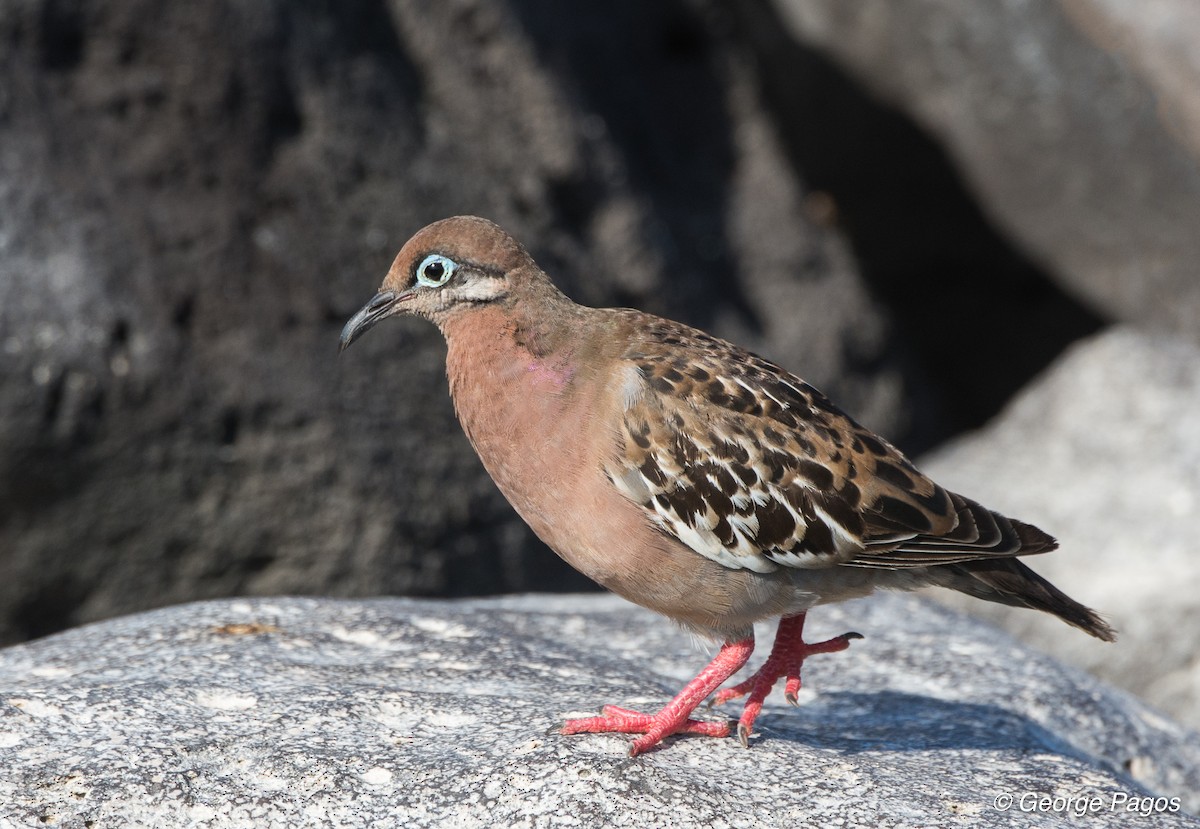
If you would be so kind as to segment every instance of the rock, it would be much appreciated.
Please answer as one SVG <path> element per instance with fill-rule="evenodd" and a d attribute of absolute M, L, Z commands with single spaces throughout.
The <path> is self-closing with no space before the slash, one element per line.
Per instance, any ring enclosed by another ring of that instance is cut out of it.
<path fill-rule="evenodd" d="M 1108 645 L 1072 635 L 1057 622 L 1038 614 L 968 600 L 940 591 L 938 598 L 997 622 L 1023 640 L 1133 692 L 1193 727 L 1200 727 L 1200 670 L 1193 632 L 1200 629 L 1200 566 L 1195 541 L 1200 535 L 1200 347 L 1127 328 L 1117 328 L 1075 347 L 984 430 L 962 438 L 922 460 L 921 467 L 946 486 L 968 494 L 1004 512 L 1031 521 L 1057 536 L 1062 549 L 1027 562 L 1069 594 L 1104 613 L 1121 633 L 1117 644 Z"/>
<path fill-rule="evenodd" d="M 1200 81 L 1200 14 L 1190 0 L 1164 0 L 1135 4 L 1106 0 L 964 3 L 948 0 L 872 0 L 850 4 L 832 0 L 744 0 L 739 4 L 774 16 L 776 29 L 786 28 L 799 43 L 830 56 L 880 98 L 903 111 L 939 139 L 987 212 L 1075 294 L 1113 318 L 1156 326 L 1196 339 L 1200 308 L 1200 286 L 1194 266 L 1200 255 L 1200 109 L 1194 91 Z"/>
<path fill-rule="evenodd" d="M 806 823 L 849 826 L 1045 826 L 1054 811 L 1088 808 L 1089 826 L 1130 826 L 1129 802 L 1155 815 L 1155 826 L 1198 826 L 1187 813 L 1200 807 L 1200 738 L 1154 713 L 1129 695 L 1013 642 L 997 630 L 909 596 L 887 595 L 815 611 L 814 637 L 854 628 L 868 636 L 845 653 L 810 661 L 799 708 L 768 701 L 749 751 L 732 739 L 682 738 L 631 762 L 622 735 L 557 736 L 552 730 L 565 716 L 588 713 L 605 701 L 650 707 L 663 703 L 705 660 L 689 637 L 662 620 L 611 597 L 531 597 L 466 601 L 282 599 L 221 601 L 179 606 L 96 624 L 0 652 L 0 826 L 363 826 L 548 826 L 781 827 Z"/>
<path fill-rule="evenodd" d="M 713 328 L 804 370 L 862 416 L 894 436 L 913 397 L 887 318 L 864 291 L 840 234 L 806 218 L 805 187 L 777 147 L 753 80 L 726 33 L 693 3 L 616 0 L 581 9 L 553 2 L 472 0 L 426 3 L 244 1 L 162 5 L 139 0 L 5 3 L 0 19 L 0 217 L 0 642 L 19 640 L 132 609 L 230 593 L 450 594 L 587 587 L 587 582 L 541 548 L 491 484 L 453 420 L 437 332 L 416 322 L 388 326 L 336 361 L 338 329 L 375 290 L 401 242 L 429 220 L 467 211 L 488 215 L 521 237 L 574 298 L 594 304 L 631 304 Z"/>

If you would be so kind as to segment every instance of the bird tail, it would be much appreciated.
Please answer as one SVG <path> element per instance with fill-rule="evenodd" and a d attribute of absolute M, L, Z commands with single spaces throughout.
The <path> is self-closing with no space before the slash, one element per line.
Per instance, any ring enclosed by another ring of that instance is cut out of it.
<path fill-rule="evenodd" d="M 1116 639 L 1116 631 L 1093 610 L 1074 600 L 1015 558 L 996 558 L 941 565 L 935 569 L 944 570 L 944 585 L 977 598 L 1012 606 L 1032 608 L 1049 613 L 1099 639 L 1110 642 Z"/>

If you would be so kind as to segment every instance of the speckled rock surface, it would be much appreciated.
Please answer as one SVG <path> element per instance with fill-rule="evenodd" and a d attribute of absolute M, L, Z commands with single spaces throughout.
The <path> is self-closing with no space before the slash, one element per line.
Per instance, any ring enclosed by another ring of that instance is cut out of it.
<path fill-rule="evenodd" d="M 993 621 L 1026 641 L 1136 693 L 1192 727 L 1200 727 L 1200 664 L 1194 631 L 1200 630 L 1200 558 L 1196 554 L 1196 539 L 1200 537 L 1200 349 L 1191 343 L 1154 336 L 1128 328 L 1117 328 L 1074 347 L 985 430 L 963 438 L 922 461 L 922 467 L 946 486 L 967 493 L 1005 513 L 1032 521 L 1058 537 L 1062 548 L 1051 555 L 1029 560 L 1029 564 L 1078 599 L 1104 612 L 1121 633 L 1118 643 L 1108 647 L 1084 638 L 1062 636 L 1057 623 L 1040 615 L 968 600 L 944 591 L 935 596 Z"/>
<path fill-rule="evenodd" d="M 705 659 L 693 641 L 660 619 L 609 596 L 449 601 L 236 600 L 179 606 L 89 626 L 0 652 L 0 827 L 19 826 L 638 826 L 699 827 L 1044 825 L 1084 799 L 1089 826 L 1137 826 L 1122 799 L 1161 795 L 1154 826 L 1200 826 L 1186 811 L 1200 806 L 1200 739 L 1111 687 L 1025 649 L 994 629 L 908 596 L 884 596 L 821 610 L 809 622 L 813 637 L 855 628 L 868 636 L 846 653 L 809 662 L 800 708 L 769 701 L 750 751 L 730 739 L 683 738 L 632 761 L 620 735 L 562 737 L 549 732 L 567 715 L 588 713 L 605 701 L 647 707 L 661 704 Z"/>

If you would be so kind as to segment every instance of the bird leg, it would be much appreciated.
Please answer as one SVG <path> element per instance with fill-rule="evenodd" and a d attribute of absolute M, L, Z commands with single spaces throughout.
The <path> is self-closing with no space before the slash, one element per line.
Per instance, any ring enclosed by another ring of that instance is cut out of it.
<path fill-rule="evenodd" d="M 785 698 L 790 704 L 797 705 L 797 694 L 801 687 L 801 668 L 805 659 L 814 654 L 837 652 L 848 648 L 850 641 L 863 638 L 861 634 L 849 632 L 819 643 L 805 643 L 802 634 L 806 613 L 800 613 L 780 620 L 770 655 L 756 673 L 746 680 L 732 687 L 720 690 L 715 696 L 711 704 L 721 704 L 730 700 L 748 695 L 738 726 L 738 738 L 747 747 L 753 724 L 760 712 L 764 701 L 779 677 L 786 677 Z"/>
<path fill-rule="evenodd" d="M 603 708 L 599 717 L 568 720 L 561 728 L 562 734 L 624 732 L 644 735 L 631 742 L 630 755 L 635 756 L 654 746 L 671 734 L 686 733 L 720 737 L 729 736 L 730 728 L 727 722 L 715 723 L 690 719 L 692 712 L 724 682 L 746 664 L 754 648 L 753 635 L 743 640 L 723 644 L 715 658 L 674 698 L 656 714 L 650 715 L 610 705 Z"/>

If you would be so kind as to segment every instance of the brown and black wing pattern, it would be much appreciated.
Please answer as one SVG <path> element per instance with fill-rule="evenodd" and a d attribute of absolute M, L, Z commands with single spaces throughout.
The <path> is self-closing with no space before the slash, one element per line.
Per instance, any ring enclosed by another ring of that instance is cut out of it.
<path fill-rule="evenodd" d="M 626 376 L 618 453 L 605 472 L 626 496 L 642 505 L 656 524 L 697 552 L 730 567 L 769 572 L 779 567 L 816 568 L 843 565 L 889 569 L 926 566 L 1053 550 L 1055 541 L 1038 529 L 1006 518 L 940 487 L 919 472 L 898 450 L 845 415 L 816 389 L 763 358 L 686 326 L 631 311 L 620 311 L 629 316 L 627 330 L 637 332 L 621 359 Z"/>

